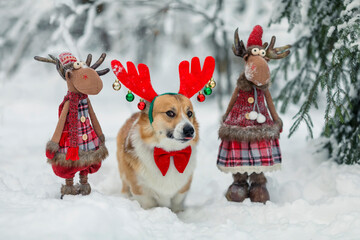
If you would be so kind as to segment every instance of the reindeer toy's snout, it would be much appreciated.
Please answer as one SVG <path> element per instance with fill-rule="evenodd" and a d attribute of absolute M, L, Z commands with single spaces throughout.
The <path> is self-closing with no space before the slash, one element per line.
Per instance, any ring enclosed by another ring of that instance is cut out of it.
<path fill-rule="evenodd" d="M 79 61 L 70 53 L 61 53 L 58 58 L 49 55 L 50 58 L 34 57 L 36 60 L 55 64 L 60 76 L 66 81 L 68 88 L 68 92 L 63 101 L 59 107 L 59 120 L 53 136 L 46 146 L 46 154 L 48 161 L 52 166 L 54 173 L 58 176 L 66 179 L 66 184 L 61 187 L 61 197 L 68 194 L 74 195 L 79 194 L 86 195 L 90 193 L 91 189 L 87 179 L 87 174 L 97 172 L 101 166 L 101 162 L 107 157 L 108 152 L 105 146 L 105 138 L 89 99 L 87 95 L 95 95 L 99 93 L 103 86 L 100 76 L 110 72 L 108 68 L 103 70 L 95 71 L 105 59 L 106 54 L 104 52 L 95 64 L 91 65 L 92 56 L 89 54 L 85 63 Z M 80 184 L 73 186 L 73 176 L 80 171 Z"/>
<path fill-rule="evenodd" d="M 268 65 L 266 61 L 262 56 L 256 55 L 251 55 L 247 58 L 245 66 L 245 75 L 247 80 L 260 87 L 265 85 L 269 83 L 270 81 L 270 71 Z"/>
<path fill-rule="evenodd" d="M 248 40 L 246 49 L 243 41 L 239 41 L 238 30 L 235 31 L 233 50 L 234 54 L 244 59 L 245 63 L 245 70 L 240 76 L 219 130 L 219 137 L 222 141 L 219 150 L 217 165 L 220 170 L 226 172 L 232 172 L 234 181 L 228 189 L 226 196 L 229 201 L 233 201 L 242 202 L 245 198 L 250 197 L 251 201 L 265 203 L 269 198 L 269 194 L 266 188 L 266 179 L 263 172 L 275 170 L 280 168 L 281 160 L 281 156 L 279 144 L 279 136 L 282 129 L 282 122 L 275 109 L 269 89 L 270 77 L 270 71 L 267 62 L 271 59 L 279 59 L 287 56 L 291 52 L 286 50 L 290 48 L 290 44 L 279 48 L 274 48 L 275 40 L 275 36 L 272 37 L 270 44 L 266 43 L 262 44 L 262 36 L 263 30 L 258 24 L 254 28 Z M 249 189 L 248 177 L 250 175 L 250 187 Z"/>

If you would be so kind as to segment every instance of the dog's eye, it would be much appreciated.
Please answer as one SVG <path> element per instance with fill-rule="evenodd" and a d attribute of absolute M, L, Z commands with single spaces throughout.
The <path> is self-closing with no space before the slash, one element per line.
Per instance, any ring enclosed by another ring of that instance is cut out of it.
<path fill-rule="evenodd" d="M 187 115 L 190 119 L 193 115 L 193 112 L 192 111 L 188 111 L 187 114 Z"/>
<path fill-rule="evenodd" d="M 175 117 L 175 113 L 172 111 L 168 111 L 166 112 L 167 116 L 168 116 L 172 118 Z"/>

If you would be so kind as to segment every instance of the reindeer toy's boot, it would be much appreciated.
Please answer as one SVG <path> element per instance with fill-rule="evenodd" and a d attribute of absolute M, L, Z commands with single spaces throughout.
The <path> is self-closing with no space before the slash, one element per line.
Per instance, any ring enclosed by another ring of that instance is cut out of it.
<path fill-rule="evenodd" d="M 263 173 L 264 172 L 276 170 L 280 168 L 281 160 L 281 156 L 279 144 L 279 138 L 282 127 L 282 122 L 275 110 L 271 95 L 268 88 L 270 81 L 270 72 L 267 62 L 271 59 L 279 59 L 285 57 L 289 54 L 289 45 L 278 48 L 273 48 L 275 43 L 275 36 L 272 37 L 270 44 L 266 43 L 262 44 L 262 29 L 259 25 L 254 27 L 247 43 L 247 48 L 245 48 L 243 41 L 239 41 L 238 30 L 235 31 L 235 42 L 233 46 L 234 54 L 244 59 L 245 63 L 245 70 L 240 76 L 219 130 L 219 137 L 222 141 L 219 150 L 217 165 L 220 170 L 225 172 L 229 172 L 233 174 L 234 182 L 230 186 L 226 194 L 226 198 L 230 201 L 242 202 L 245 198 L 249 197 L 253 202 L 260 202 L 264 203 L 270 199 L 266 184 L 267 181 Z M 248 183 L 250 177 L 250 188 Z"/>
<path fill-rule="evenodd" d="M 107 157 L 108 153 L 105 143 L 105 138 L 90 101 L 87 95 L 97 95 L 101 90 L 103 85 L 100 76 L 107 73 L 110 69 L 106 69 L 99 71 L 94 70 L 104 61 L 106 55 L 103 53 L 99 59 L 95 64 L 91 65 L 92 57 L 90 53 L 87 58 L 86 63 L 80 62 L 70 53 L 61 53 L 58 59 L 51 55 L 50 58 L 46 58 L 35 56 L 36 60 L 55 64 L 60 76 L 66 81 L 68 88 L 68 92 L 59 108 L 59 120 L 53 136 L 46 146 L 46 154 L 48 161 L 52 166 L 53 170 L 56 175 L 65 179 L 65 184 L 61 188 L 61 198 L 65 195 L 74 195 L 78 194 L 87 195 L 91 193 L 91 188 L 88 182 L 88 174 L 97 172 L 101 166 L 101 162 Z M 74 185 L 73 181 L 74 175 L 80 171 L 80 184 Z"/>

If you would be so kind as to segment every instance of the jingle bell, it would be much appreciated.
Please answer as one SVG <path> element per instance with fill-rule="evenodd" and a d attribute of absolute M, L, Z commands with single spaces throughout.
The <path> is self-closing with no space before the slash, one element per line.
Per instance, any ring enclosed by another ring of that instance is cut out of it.
<path fill-rule="evenodd" d="M 121 85 L 119 81 L 118 80 L 114 80 L 116 81 L 112 84 L 112 86 L 115 91 L 119 91 L 121 89 Z"/>

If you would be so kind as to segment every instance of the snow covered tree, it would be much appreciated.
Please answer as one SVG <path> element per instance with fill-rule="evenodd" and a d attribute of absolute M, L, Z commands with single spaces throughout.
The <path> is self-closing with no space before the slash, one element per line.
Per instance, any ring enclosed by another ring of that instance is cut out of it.
<path fill-rule="evenodd" d="M 325 123 L 323 134 L 327 139 L 325 146 L 329 151 L 334 160 L 339 163 L 354 164 L 360 164 L 360 32 L 360 1 L 342 0 L 291 0 L 287 1 L 282 0 L 269 24 L 279 23 L 284 17 L 289 23 L 289 31 L 296 32 L 297 40 L 292 47 L 292 53 L 290 57 L 281 61 L 274 72 L 274 77 L 281 70 L 285 72 L 285 77 L 288 81 L 281 91 L 277 99 L 281 104 L 281 111 L 285 112 L 289 103 L 301 103 L 301 107 L 298 113 L 294 116 L 295 120 L 290 130 L 289 137 L 296 131 L 300 123 L 305 122 L 308 128 L 311 138 L 313 124 L 309 112 L 312 107 L 318 108 L 322 96 L 326 96 L 326 108 L 324 113 Z M 289 79 L 288 71 L 294 71 L 297 73 Z"/>

